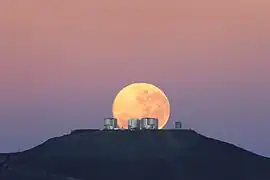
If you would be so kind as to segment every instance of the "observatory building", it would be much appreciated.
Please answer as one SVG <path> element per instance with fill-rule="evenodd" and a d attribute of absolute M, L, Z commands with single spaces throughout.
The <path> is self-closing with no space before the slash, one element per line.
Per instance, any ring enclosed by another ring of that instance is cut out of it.
<path fill-rule="evenodd" d="M 158 119 L 156 118 L 151 118 L 147 117 L 145 118 L 140 119 L 138 118 L 133 118 L 128 120 L 128 129 L 131 130 L 137 130 L 154 129 L 158 129 Z M 118 130 L 119 128 L 118 129 L 117 119 L 115 118 L 105 118 L 104 121 L 104 130 Z"/>
<path fill-rule="evenodd" d="M 175 129 L 182 129 L 182 122 L 180 121 L 176 121 L 175 124 Z"/>
<path fill-rule="evenodd" d="M 115 118 L 105 118 L 104 121 L 104 129 L 109 130 L 117 129 L 118 127 L 117 123 L 117 119 Z"/>
<path fill-rule="evenodd" d="M 158 129 L 158 119 L 156 118 L 151 118 L 145 117 L 147 118 L 142 118 L 141 121 L 141 129 Z"/>
<path fill-rule="evenodd" d="M 141 126 L 141 120 L 137 118 L 132 118 L 134 119 L 129 119 L 128 122 L 128 129 L 131 130 L 140 130 Z"/>

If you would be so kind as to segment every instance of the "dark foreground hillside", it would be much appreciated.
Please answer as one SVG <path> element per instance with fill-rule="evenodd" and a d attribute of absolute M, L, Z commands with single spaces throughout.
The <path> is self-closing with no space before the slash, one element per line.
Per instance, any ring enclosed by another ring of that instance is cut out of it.
<path fill-rule="evenodd" d="M 176 179 L 183 180 L 270 180 L 270 160 L 223 142 L 204 137 L 191 130 L 171 130 L 149 131 L 100 131 L 90 130 L 88 131 L 76 131 L 71 134 L 51 139 L 44 143 L 34 148 L 24 152 L 11 155 L 9 161 L 2 166 L 1 180 L 106 180 L 110 179 L 123 180 L 172 180 Z M 6 155 L 0 155 L 0 163 L 5 160 Z"/>

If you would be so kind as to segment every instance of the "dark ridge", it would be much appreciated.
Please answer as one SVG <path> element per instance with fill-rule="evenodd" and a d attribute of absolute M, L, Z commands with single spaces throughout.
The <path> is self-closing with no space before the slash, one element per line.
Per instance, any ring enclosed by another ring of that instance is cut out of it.
<path fill-rule="evenodd" d="M 85 133 L 99 131 L 98 129 L 79 129 L 75 130 L 72 130 L 70 134 L 72 134 Z"/>
<path fill-rule="evenodd" d="M 3 170 L 1 180 L 76 180 L 101 180 L 105 179 L 132 180 L 167 179 L 172 180 L 176 179 L 193 180 L 270 180 L 270 160 L 230 144 L 202 136 L 194 131 L 190 130 L 161 130 L 139 131 L 124 131 L 76 130 L 67 135 L 50 139 L 44 143 L 36 147 L 20 153 L 14 154 L 8 163 L 8 168 Z"/>

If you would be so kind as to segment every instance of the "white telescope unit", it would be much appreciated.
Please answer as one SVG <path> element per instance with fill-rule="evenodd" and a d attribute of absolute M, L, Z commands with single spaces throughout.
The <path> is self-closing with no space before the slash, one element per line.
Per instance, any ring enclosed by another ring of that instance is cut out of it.
<path fill-rule="evenodd" d="M 136 118 L 132 118 L 134 119 L 129 119 L 128 122 L 128 129 L 131 130 L 140 130 L 141 124 L 141 123 L 140 119 Z"/>
<path fill-rule="evenodd" d="M 156 118 L 151 118 L 145 117 L 147 118 L 142 118 L 141 121 L 141 129 L 158 129 L 158 119 Z"/>
<path fill-rule="evenodd" d="M 158 129 L 158 119 L 156 118 L 151 118 L 147 117 L 145 118 L 140 119 L 138 118 L 133 118 L 128 120 L 128 129 L 131 130 L 141 130 L 148 129 Z M 118 130 L 117 118 L 105 118 L 104 121 L 104 130 Z"/>
<path fill-rule="evenodd" d="M 118 125 L 117 127 L 117 119 L 115 118 L 105 118 L 104 121 L 104 129 L 109 130 L 117 129 Z"/>

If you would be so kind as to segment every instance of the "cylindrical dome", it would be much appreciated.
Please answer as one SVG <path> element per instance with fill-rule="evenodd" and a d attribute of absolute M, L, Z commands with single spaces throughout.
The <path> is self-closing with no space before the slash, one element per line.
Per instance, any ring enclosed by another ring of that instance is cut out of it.
<path fill-rule="evenodd" d="M 138 131 L 140 129 L 141 123 L 140 119 L 133 118 L 135 119 L 129 119 L 128 122 L 128 129 L 133 130 L 137 129 Z"/>
<path fill-rule="evenodd" d="M 117 119 L 115 118 L 105 118 L 104 121 L 104 129 L 113 129 L 117 128 Z"/>
<path fill-rule="evenodd" d="M 158 119 L 156 118 L 142 118 L 141 121 L 141 128 L 144 129 L 158 129 Z"/>

